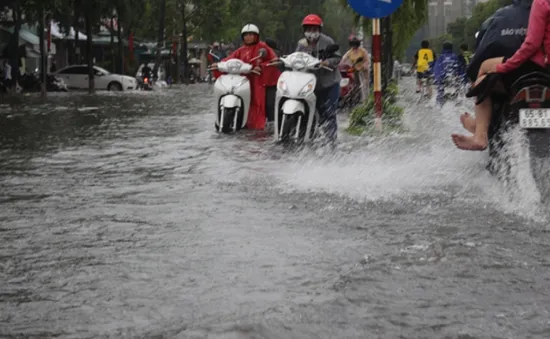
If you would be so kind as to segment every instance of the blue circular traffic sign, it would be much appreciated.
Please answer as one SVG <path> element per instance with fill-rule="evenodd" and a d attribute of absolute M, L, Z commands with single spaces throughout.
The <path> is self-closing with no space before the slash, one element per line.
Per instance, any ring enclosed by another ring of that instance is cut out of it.
<path fill-rule="evenodd" d="M 348 3 L 353 10 L 359 14 L 366 17 L 371 18 L 382 18 L 390 15 L 394 12 L 400 7 L 404 0 L 347 0 Z"/>

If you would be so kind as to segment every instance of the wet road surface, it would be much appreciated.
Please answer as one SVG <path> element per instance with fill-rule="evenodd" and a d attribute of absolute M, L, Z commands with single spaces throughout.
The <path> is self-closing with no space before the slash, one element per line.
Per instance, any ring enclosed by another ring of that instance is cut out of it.
<path fill-rule="evenodd" d="M 448 135 L 459 130 L 456 107 L 441 110 L 423 105 L 410 105 L 407 119 L 408 133 L 382 138 L 343 136 L 334 154 L 318 149 L 282 153 L 265 133 L 246 133 L 238 137 L 215 135 L 209 86 L 200 85 L 154 93 L 81 95 L 72 93 L 53 95 L 44 103 L 0 107 L 0 337 L 67 338 L 129 337 L 151 338 L 550 338 L 550 259 L 548 214 L 537 202 L 537 194 L 523 171 L 519 186 L 511 192 L 484 173 L 484 155 L 454 151 Z"/>

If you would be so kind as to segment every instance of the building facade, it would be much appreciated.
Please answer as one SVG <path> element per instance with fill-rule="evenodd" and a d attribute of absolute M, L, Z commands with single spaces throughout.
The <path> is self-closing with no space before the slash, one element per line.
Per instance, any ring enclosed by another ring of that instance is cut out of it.
<path fill-rule="evenodd" d="M 428 24 L 428 31 L 429 33 L 427 37 L 432 38 L 445 34 L 448 25 L 461 17 L 470 17 L 472 13 L 472 9 L 479 3 L 488 1 L 486 0 L 429 0 L 428 13 L 429 17 Z"/>

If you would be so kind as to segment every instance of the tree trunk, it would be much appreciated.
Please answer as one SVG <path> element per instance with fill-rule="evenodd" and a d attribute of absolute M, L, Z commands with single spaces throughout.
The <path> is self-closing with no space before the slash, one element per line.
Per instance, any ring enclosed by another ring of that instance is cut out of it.
<path fill-rule="evenodd" d="M 114 37 L 115 33 L 114 26 L 114 17 L 115 16 L 111 15 L 110 22 L 110 42 L 111 62 L 111 72 L 116 73 L 117 73 L 116 61 L 115 50 Z"/>
<path fill-rule="evenodd" d="M 74 40 L 73 45 L 73 51 L 72 64 L 78 64 L 80 63 L 79 56 L 79 31 L 78 26 L 80 15 L 79 16 L 79 11 L 78 2 L 75 0 L 73 3 L 74 20 L 73 21 L 73 28 L 75 32 Z"/>
<path fill-rule="evenodd" d="M 86 12 L 85 17 L 85 22 L 87 38 L 86 43 L 86 56 L 88 67 L 89 94 L 93 94 L 95 92 L 94 71 L 93 66 L 92 43 L 92 24 L 90 14 Z"/>
<path fill-rule="evenodd" d="M 174 53 L 173 58 L 174 63 L 175 63 L 174 67 L 172 67 L 173 75 L 172 74 L 173 83 L 178 83 L 179 81 L 179 54 L 180 54 L 178 50 L 179 44 L 179 38 L 177 42 L 173 42 L 176 40 L 177 33 L 175 29 L 172 33 L 172 43 L 173 45 L 175 43 L 175 49 L 172 44 L 172 54 L 173 53 Z"/>
<path fill-rule="evenodd" d="M 45 47 L 44 34 L 44 28 L 45 24 L 44 20 L 45 12 L 43 5 L 40 10 L 40 18 L 38 27 L 38 31 L 40 54 L 40 72 L 41 90 L 41 94 L 42 98 L 46 98 L 47 88 L 46 89 L 47 84 L 47 52 Z"/>
<path fill-rule="evenodd" d="M 183 66 L 183 79 L 182 83 L 189 85 L 189 75 L 188 52 L 188 42 L 187 21 L 185 8 L 185 4 L 182 4 L 182 22 L 183 26 L 182 31 L 182 39 L 181 58 Z"/>
<path fill-rule="evenodd" d="M 161 51 L 164 40 L 164 30 L 165 18 L 166 0 L 161 0 L 159 15 L 159 28 L 157 46 L 155 65 L 154 64 L 153 74 L 157 74 L 161 60 Z"/>
<path fill-rule="evenodd" d="M 13 51 L 11 63 L 12 69 L 11 68 L 12 76 L 12 89 L 16 90 L 19 78 L 20 59 L 19 52 L 19 40 L 20 30 L 22 22 L 21 17 L 20 1 L 16 0 L 13 7 L 13 19 L 15 24 L 14 27 L 14 32 L 12 36 L 11 47 L 12 51 Z"/>
<path fill-rule="evenodd" d="M 124 51 L 122 35 L 122 30 L 120 16 L 121 10 L 120 6 L 117 6 L 116 11 L 117 9 L 117 30 L 118 48 L 119 66 L 119 70 L 120 74 L 124 74 L 125 73 L 124 60 Z"/>

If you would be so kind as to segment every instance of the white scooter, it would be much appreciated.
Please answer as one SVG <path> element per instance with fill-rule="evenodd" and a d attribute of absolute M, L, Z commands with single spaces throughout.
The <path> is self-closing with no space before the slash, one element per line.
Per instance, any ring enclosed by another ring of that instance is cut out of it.
<path fill-rule="evenodd" d="M 217 110 L 215 125 L 217 131 L 224 133 L 234 132 L 244 128 L 247 122 L 251 99 L 251 92 L 250 83 L 245 74 L 254 73 L 259 75 L 260 73 L 253 71 L 254 67 L 252 64 L 246 63 L 238 59 L 230 59 L 217 63 L 217 68 L 210 69 L 216 69 L 224 74 L 217 79 L 214 85 L 214 94 L 218 109 Z M 259 59 L 267 54 L 266 49 L 260 49 L 259 55 L 251 60 L 252 61 Z"/>
<path fill-rule="evenodd" d="M 295 141 L 299 142 L 313 139 L 319 119 L 316 107 L 316 98 L 314 91 L 316 86 L 317 78 L 314 72 L 322 68 L 332 71 L 332 69 L 324 66 L 320 66 L 322 60 L 303 52 L 296 52 L 284 57 L 280 57 L 278 62 L 282 62 L 287 70 L 282 73 L 278 81 L 275 103 L 274 126 L 275 135 L 274 136 L 276 141 Z M 339 45 L 329 45 L 324 52 L 325 55 L 330 55 L 338 51 Z"/>

